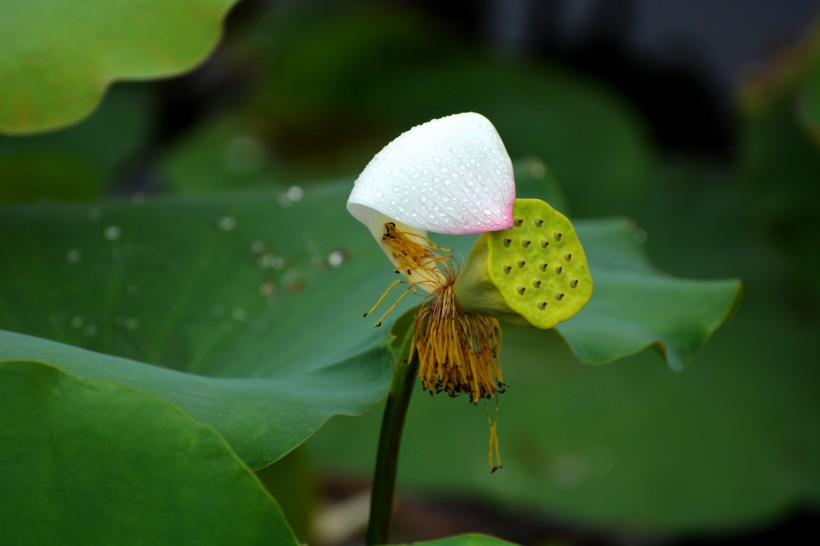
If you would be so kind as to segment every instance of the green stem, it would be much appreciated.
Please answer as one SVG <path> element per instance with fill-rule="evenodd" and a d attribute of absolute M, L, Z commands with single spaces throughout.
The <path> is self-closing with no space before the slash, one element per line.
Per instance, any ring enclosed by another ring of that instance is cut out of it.
<path fill-rule="evenodd" d="M 415 383 L 419 360 L 415 358 L 408 365 L 400 358 L 396 363 L 392 383 L 384 411 L 379 441 L 376 465 L 373 481 L 369 522 L 365 545 L 387 544 L 389 539 L 389 530 L 392 514 L 397 466 L 402 432 L 407 411 Z M 407 357 L 407 352 L 402 350 L 403 356 Z"/>

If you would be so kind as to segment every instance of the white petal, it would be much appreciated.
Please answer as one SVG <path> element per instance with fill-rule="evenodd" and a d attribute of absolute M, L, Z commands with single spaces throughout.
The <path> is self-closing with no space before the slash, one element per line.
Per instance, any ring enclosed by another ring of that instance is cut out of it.
<path fill-rule="evenodd" d="M 356 181 L 347 204 L 348 211 L 374 233 L 380 232 L 386 217 L 415 228 L 439 233 L 460 234 L 512 228 L 512 210 L 515 197 L 515 188 L 511 161 L 495 128 L 485 117 L 475 113 L 462 113 L 434 120 L 410 129 L 391 142 L 374 157 Z"/>

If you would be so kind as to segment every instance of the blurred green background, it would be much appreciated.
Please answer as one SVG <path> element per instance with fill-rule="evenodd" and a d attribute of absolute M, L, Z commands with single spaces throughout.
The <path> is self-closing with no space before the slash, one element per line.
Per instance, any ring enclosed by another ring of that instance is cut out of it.
<path fill-rule="evenodd" d="M 513 384 L 501 401 L 500 442 L 507 466 L 492 477 L 484 469 L 485 413 L 463 402 L 419 395 L 412 401 L 400 464 L 397 539 L 417 540 L 476 530 L 526 544 L 723 544 L 779 541 L 795 532 L 817 534 L 820 494 L 820 220 L 820 27 L 811 2 L 759 3 L 717 8 L 710 2 L 464 2 L 309 2 L 243 0 L 229 14 L 222 43 L 203 65 L 183 76 L 154 83 L 116 83 L 91 117 L 71 127 L 35 136 L 0 137 L 0 203 L 75 202 L 267 188 L 307 188 L 327 180 L 352 179 L 385 143 L 413 125 L 453 112 L 478 111 L 494 122 L 511 156 L 538 178 L 548 173 L 558 181 L 572 217 L 629 216 L 639 225 L 653 263 L 662 270 L 693 278 L 742 277 L 745 295 L 737 312 L 682 374 L 671 373 L 651 351 L 600 368 L 581 365 L 557 338 L 528 331 L 505 331 L 505 373 Z M 378 407 L 364 418 L 337 417 L 289 457 L 259 472 L 301 537 L 355 544 L 345 533 L 355 531 L 374 458 L 380 414 Z"/>

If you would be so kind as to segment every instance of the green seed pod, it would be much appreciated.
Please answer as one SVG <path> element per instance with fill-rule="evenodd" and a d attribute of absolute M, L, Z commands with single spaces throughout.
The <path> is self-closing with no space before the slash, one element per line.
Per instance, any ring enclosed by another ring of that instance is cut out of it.
<path fill-rule="evenodd" d="M 470 313 L 494 316 L 505 322 L 520 326 L 532 326 L 544 329 L 550 328 L 576 314 L 588 301 L 592 292 L 592 281 L 583 249 L 572 225 L 568 219 L 545 202 L 535 199 L 516 199 L 514 206 L 514 226 L 507 230 L 481 233 L 455 283 L 455 297 L 459 307 Z"/>

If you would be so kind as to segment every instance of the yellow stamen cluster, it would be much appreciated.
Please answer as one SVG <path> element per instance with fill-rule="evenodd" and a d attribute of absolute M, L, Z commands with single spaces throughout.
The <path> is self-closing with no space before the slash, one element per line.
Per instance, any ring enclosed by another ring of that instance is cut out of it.
<path fill-rule="evenodd" d="M 456 304 L 453 287 L 454 278 L 449 278 L 446 283 L 430 294 L 416 316 L 413 343 L 410 358 L 418 354 L 420 365 L 419 373 L 424 388 L 432 394 L 445 392 L 452 397 L 462 393 L 469 393 L 474 404 L 481 398 L 491 398 L 504 386 L 499 359 L 501 340 L 501 330 L 497 319 L 488 316 L 469 314 L 461 310 Z"/>
<path fill-rule="evenodd" d="M 385 226 L 385 231 L 382 237 L 382 243 L 390 249 L 393 261 L 397 265 L 396 272 L 404 274 L 407 278 L 411 285 L 419 285 L 430 292 L 445 281 L 448 274 L 455 274 L 455 269 L 450 254 L 450 250 L 440 247 L 422 235 L 398 229 L 395 223 L 389 221 Z"/>
<path fill-rule="evenodd" d="M 419 375 L 424 389 L 433 395 L 444 391 L 452 397 L 468 392 L 472 404 L 482 399 L 489 399 L 502 392 L 505 385 L 500 366 L 501 329 L 497 318 L 468 313 L 459 308 L 455 299 L 454 284 L 458 274 L 458 268 L 448 250 L 440 247 L 421 235 L 402 232 L 391 222 L 386 224 L 382 241 L 389 249 L 399 272 L 406 276 L 408 287 L 375 325 L 380 325 L 383 320 L 409 292 L 416 292 L 416 285 L 430 291 L 415 318 L 414 332 L 408 362 L 417 357 L 419 361 Z M 490 419 L 489 465 L 492 472 L 501 467 L 498 445 L 496 405 L 496 419 Z M 396 285 L 404 281 L 394 281 L 366 316 L 374 311 Z"/>

